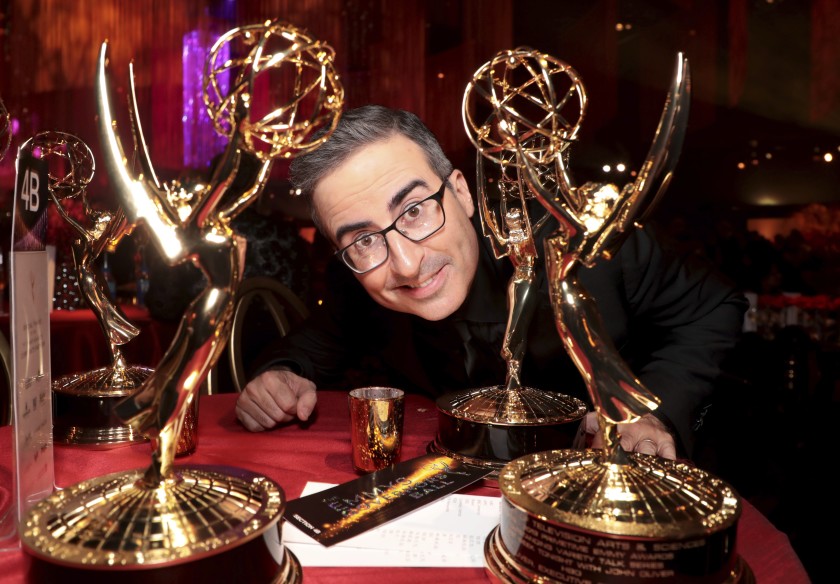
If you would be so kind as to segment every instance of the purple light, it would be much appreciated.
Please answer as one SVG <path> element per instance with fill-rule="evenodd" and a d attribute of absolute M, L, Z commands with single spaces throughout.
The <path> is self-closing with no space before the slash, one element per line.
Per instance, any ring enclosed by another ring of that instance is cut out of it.
<path fill-rule="evenodd" d="M 218 36 L 207 30 L 196 29 L 185 34 L 183 38 L 182 64 L 183 70 L 183 102 L 182 119 L 183 127 L 184 167 L 206 170 L 215 156 L 224 149 L 228 139 L 217 134 L 202 100 L 204 66 L 211 48 Z M 222 90 L 226 92 L 229 86 L 229 72 L 223 72 L 216 77 Z M 221 48 L 220 59 L 229 59 L 229 45 Z"/>

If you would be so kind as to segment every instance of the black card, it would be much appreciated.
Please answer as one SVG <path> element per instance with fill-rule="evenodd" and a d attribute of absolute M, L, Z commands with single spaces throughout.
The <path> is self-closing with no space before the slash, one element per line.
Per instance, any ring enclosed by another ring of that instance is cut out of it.
<path fill-rule="evenodd" d="M 285 519 L 325 546 L 330 546 L 353 537 L 466 487 L 490 473 L 492 469 L 470 465 L 440 454 L 428 454 L 368 474 L 356 479 L 317 493 L 290 501 L 284 515 Z"/>

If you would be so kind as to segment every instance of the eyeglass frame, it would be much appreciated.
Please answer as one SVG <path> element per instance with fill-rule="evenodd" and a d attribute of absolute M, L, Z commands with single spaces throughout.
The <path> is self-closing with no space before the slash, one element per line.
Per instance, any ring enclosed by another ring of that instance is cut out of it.
<path fill-rule="evenodd" d="M 381 230 L 367 233 L 355 239 L 349 244 L 338 250 L 335 253 L 347 267 L 357 274 L 362 274 L 367 273 L 380 267 L 386 263 L 390 257 L 390 247 L 386 238 L 387 233 L 393 230 L 410 241 L 417 243 L 424 241 L 439 231 L 445 225 L 446 219 L 446 214 L 442 199 L 447 187 L 449 183 L 449 176 L 444 179 L 440 188 L 433 194 L 411 205 L 398 215 L 392 223 L 387 227 Z M 443 216 L 443 220 L 439 226 L 434 230 L 420 239 L 413 239 L 403 233 L 397 228 L 397 224 L 404 215 L 419 206 L 433 199 L 438 205 Z M 349 260 L 345 258 L 345 254 L 349 248 L 356 244 L 359 240 L 376 235 L 381 235 L 385 245 L 386 253 L 385 257 L 382 262 L 370 268 L 361 271 L 351 265 Z"/>

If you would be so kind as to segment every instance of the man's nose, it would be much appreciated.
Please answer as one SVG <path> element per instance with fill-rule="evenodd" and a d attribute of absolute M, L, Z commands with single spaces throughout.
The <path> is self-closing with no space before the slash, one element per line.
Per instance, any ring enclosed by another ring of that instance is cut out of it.
<path fill-rule="evenodd" d="M 412 276 L 417 273 L 425 251 L 422 245 L 416 242 L 410 240 L 394 230 L 386 235 L 389 249 L 391 268 L 393 271 L 401 275 Z"/>

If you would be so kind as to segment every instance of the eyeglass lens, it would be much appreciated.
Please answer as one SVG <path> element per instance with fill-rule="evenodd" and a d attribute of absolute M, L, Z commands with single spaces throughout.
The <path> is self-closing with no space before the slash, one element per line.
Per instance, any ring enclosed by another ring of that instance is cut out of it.
<path fill-rule="evenodd" d="M 444 220 L 444 213 L 438 197 L 442 194 L 443 188 L 438 193 L 410 207 L 400 214 L 391 226 L 379 232 L 367 234 L 357 239 L 342 251 L 342 257 L 349 267 L 361 273 L 368 271 L 384 263 L 388 256 L 388 247 L 385 235 L 393 228 L 406 238 L 416 242 L 425 239 L 442 227 Z"/>

